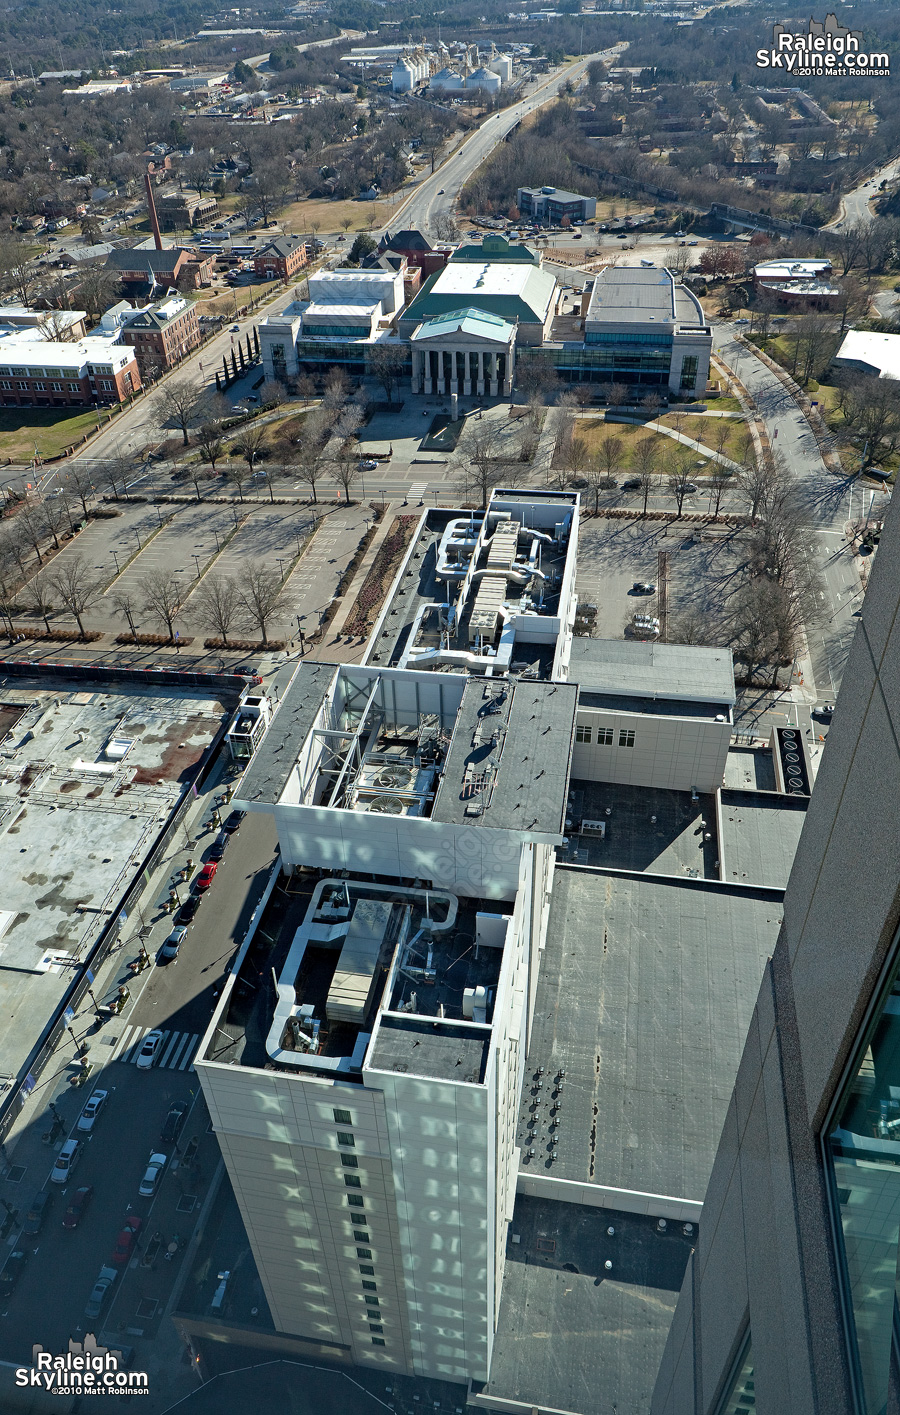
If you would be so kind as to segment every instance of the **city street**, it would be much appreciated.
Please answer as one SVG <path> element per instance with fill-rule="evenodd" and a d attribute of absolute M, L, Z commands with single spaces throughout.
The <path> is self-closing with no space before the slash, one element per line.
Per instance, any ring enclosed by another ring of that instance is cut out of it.
<path fill-rule="evenodd" d="M 49 1065 L 5 1145 L 11 1168 L 0 1185 L 0 1198 L 24 1216 L 36 1191 L 47 1186 L 55 1198 L 40 1235 L 20 1241 L 30 1256 L 18 1287 L 0 1306 L 4 1359 L 26 1362 L 36 1341 L 55 1353 L 66 1351 L 69 1338 L 104 1332 L 112 1341 L 136 1346 L 134 1367 L 169 1383 L 177 1374 L 165 1368 L 171 1333 L 165 1319 L 168 1300 L 219 1156 L 191 1063 L 218 991 L 270 873 L 275 853 L 275 833 L 267 816 L 247 817 L 230 841 L 211 888 L 188 931 L 177 960 L 161 967 L 156 961 L 159 947 L 174 922 L 157 907 L 170 894 L 167 882 L 186 862 L 190 848 L 195 876 L 217 832 L 208 821 L 218 791 L 211 785 L 195 806 L 188 845 L 183 831 L 145 897 L 144 913 L 153 928 L 145 943 L 154 966 L 128 982 L 131 998 L 122 1014 L 97 1027 L 88 1004 L 72 1024 L 77 1039 L 89 1041 L 93 1072 L 84 1088 L 65 1084 L 74 1045 L 67 1034 L 56 1065 Z M 141 1218 L 138 1251 L 124 1267 L 98 1320 L 86 1320 L 83 1310 L 101 1266 L 107 1262 L 127 1214 Z M 82 1140 L 83 1155 L 65 1186 L 47 1182 L 55 1157 L 68 1135 Z M 122 978 L 128 978 L 127 963 L 136 953 L 138 940 L 134 936 L 106 964 L 94 987 L 101 998 Z M 134 1065 L 141 1040 L 152 1027 L 166 1032 L 156 1067 L 145 1072 Z M 83 1219 L 73 1231 L 62 1228 L 63 1214 L 77 1188 L 90 1184 L 95 1192 Z M 140 1198 L 137 1189 L 151 1153 L 166 1153 L 168 1164 L 152 1198 Z M 76 1120 L 89 1096 L 100 1087 L 110 1095 L 90 1134 L 79 1136 Z M 176 1143 L 159 1138 L 171 1104 L 184 1101 L 189 1110 Z M 53 1146 L 41 1140 L 53 1122 L 53 1106 L 65 1122 Z M 180 1249 L 167 1261 L 164 1250 L 177 1238 Z M 151 1266 L 144 1263 L 148 1247 L 159 1249 Z M 189 886 L 179 885 L 180 897 L 186 897 Z M 16 1246 L 17 1224 L 9 1241 Z M 159 1334 L 159 1346 L 148 1344 Z"/>

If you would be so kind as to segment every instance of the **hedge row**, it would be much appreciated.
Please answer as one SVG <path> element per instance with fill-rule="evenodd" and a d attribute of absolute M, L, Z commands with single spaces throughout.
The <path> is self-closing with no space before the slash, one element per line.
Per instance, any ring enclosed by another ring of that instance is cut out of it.
<path fill-rule="evenodd" d="M 179 636 L 177 640 L 167 635 L 159 634 L 140 634 L 122 633 L 116 636 L 115 642 L 120 644 L 150 646 L 190 646 L 193 642 L 193 636 Z"/>

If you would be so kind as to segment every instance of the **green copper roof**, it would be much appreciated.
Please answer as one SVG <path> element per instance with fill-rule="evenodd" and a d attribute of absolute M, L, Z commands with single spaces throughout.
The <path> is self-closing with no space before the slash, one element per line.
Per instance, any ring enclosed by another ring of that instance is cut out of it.
<path fill-rule="evenodd" d="M 424 321 L 411 336 L 413 340 L 425 338 L 439 337 L 460 332 L 482 336 L 497 342 L 507 343 L 515 328 L 514 324 L 503 319 L 492 313 L 476 308 L 469 308 L 445 313 Z"/>

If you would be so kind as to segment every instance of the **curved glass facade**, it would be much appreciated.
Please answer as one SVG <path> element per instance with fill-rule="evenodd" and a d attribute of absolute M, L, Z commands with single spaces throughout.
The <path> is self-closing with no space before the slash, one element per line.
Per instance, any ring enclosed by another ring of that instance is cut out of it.
<path fill-rule="evenodd" d="M 898 1261 L 900 1257 L 900 960 L 864 1038 L 854 1075 L 845 1088 L 825 1141 L 825 1152 L 831 1166 L 840 1255 L 843 1259 L 851 1331 L 855 1334 L 857 1376 L 865 1415 L 881 1415 L 887 1403 L 893 1333 L 898 1319 Z"/>

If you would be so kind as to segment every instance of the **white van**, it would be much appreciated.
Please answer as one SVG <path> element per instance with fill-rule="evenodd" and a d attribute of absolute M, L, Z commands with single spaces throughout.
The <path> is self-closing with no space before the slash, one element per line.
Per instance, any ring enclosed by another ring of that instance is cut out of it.
<path fill-rule="evenodd" d="M 69 1139 L 62 1147 L 57 1158 L 56 1164 L 51 1172 L 50 1179 L 53 1183 L 62 1184 L 67 1183 L 81 1153 L 81 1147 L 77 1140 Z"/>

